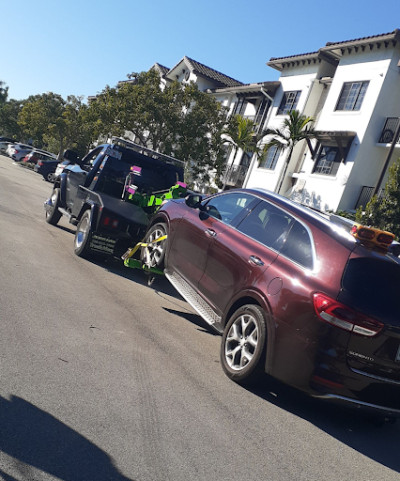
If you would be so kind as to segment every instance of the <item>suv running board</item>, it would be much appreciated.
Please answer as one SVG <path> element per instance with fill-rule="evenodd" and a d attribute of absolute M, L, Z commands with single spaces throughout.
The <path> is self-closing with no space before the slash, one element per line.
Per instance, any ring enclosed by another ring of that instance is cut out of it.
<path fill-rule="evenodd" d="M 211 325 L 220 332 L 220 330 L 216 328 L 215 324 L 220 325 L 221 321 L 221 316 L 218 316 L 215 312 L 209 305 L 181 276 L 174 272 L 170 272 L 166 269 L 164 273 L 167 278 L 175 288 L 182 296 L 197 312 L 207 323 Z"/>

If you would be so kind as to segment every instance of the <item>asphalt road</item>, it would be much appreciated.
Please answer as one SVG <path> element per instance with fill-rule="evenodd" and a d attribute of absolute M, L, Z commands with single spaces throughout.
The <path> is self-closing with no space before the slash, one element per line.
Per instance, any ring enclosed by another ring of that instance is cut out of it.
<path fill-rule="evenodd" d="M 163 279 L 148 288 L 144 274 L 124 267 L 120 262 L 97 264 L 82 260 L 73 254 L 73 227 L 62 220 L 59 227 L 49 226 L 44 219 L 43 203 L 52 187 L 38 175 L 15 164 L 8 157 L 0 157 L 0 481 L 64 480 L 69 481 L 190 481 L 195 480 L 264 481 L 394 481 L 399 479 L 400 464 L 399 445 L 400 424 L 376 426 L 366 417 L 312 400 L 268 378 L 258 390 L 247 390 L 228 380 L 219 364 L 219 339 Z"/>

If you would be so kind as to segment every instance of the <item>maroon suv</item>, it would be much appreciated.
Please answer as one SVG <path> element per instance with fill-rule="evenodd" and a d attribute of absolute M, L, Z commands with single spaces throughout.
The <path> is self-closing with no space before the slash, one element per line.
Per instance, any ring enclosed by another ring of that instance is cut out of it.
<path fill-rule="evenodd" d="M 167 233 L 167 240 L 153 245 L 143 257 L 148 265 L 165 267 L 165 275 L 181 294 L 212 327 L 222 334 L 221 363 L 227 376 L 239 383 L 254 381 L 263 371 L 313 396 L 379 410 L 386 414 L 400 414 L 400 260 L 390 254 L 368 248 L 350 234 L 321 215 L 268 191 L 242 189 L 222 193 L 203 199 L 195 194 L 183 199 L 170 201 L 158 211 L 147 234 L 149 242 Z"/>

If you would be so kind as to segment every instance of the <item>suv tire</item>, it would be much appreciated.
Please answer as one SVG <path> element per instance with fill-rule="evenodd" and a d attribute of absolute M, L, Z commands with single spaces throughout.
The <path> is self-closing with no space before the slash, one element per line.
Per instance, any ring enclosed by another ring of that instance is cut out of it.
<path fill-rule="evenodd" d="M 264 371 L 264 364 L 266 348 L 266 325 L 265 314 L 262 308 L 257 305 L 248 304 L 241 307 L 231 316 L 225 327 L 222 338 L 220 356 L 222 367 L 226 375 L 234 381 L 240 384 L 250 384 L 257 380 Z"/>
<path fill-rule="evenodd" d="M 152 244 L 146 247 L 142 247 L 141 252 L 141 261 L 149 267 L 155 267 L 160 269 L 164 268 L 165 253 L 167 245 L 167 238 L 165 240 Z M 150 227 L 148 231 L 145 236 L 145 243 L 150 243 L 162 236 L 167 235 L 167 228 L 166 224 L 162 223 L 157 223 Z"/>

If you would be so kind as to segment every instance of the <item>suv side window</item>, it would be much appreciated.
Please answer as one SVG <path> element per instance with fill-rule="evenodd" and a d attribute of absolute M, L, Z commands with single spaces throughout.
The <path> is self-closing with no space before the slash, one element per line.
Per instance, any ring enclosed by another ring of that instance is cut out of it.
<path fill-rule="evenodd" d="M 288 214 L 265 201 L 263 201 L 258 204 L 246 218 L 238 225 L 237 229 L 252 238 L 258 241 L 266 246 L 275 250 L 280 250 L 285 240 L 288 231 L 294 219 Z"/>
<path fill-rule="evenodd" d="M 235 193 L 230 193 L 219 195 L 211 199 L 204 204 L 204 209 L 207 214 L 224 222 L 225 223 L 230 224 L 240 215 L 246 213 L 249 206 L 255 199 L 254 196 L 244 193 L 239 192 Z"/>
<path fill-rule="evenodd" d="M 294 221 L 281 252 L 285 256 L 297 263 L 309 269 L 313 269 L 313 245 L 308 231 L 300 222 Z"/>

